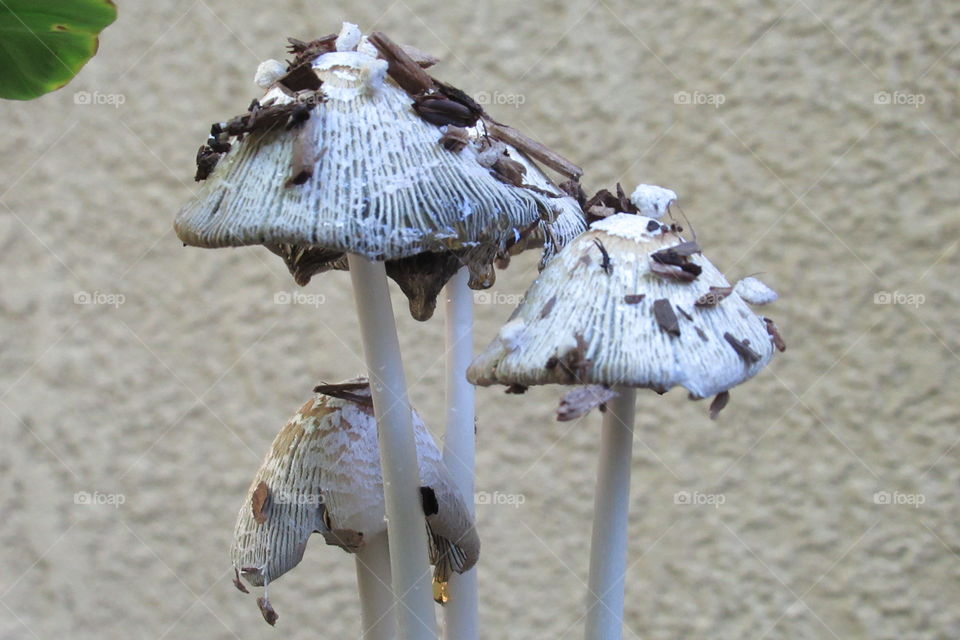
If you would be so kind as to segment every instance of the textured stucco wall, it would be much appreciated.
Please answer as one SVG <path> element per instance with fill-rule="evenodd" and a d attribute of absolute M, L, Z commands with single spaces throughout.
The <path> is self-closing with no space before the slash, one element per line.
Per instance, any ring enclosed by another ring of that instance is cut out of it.
<path fill-rule="evenodd" d="M 0 469 L 6 485 L 0 496 L 0 638 L 339 638 L 355 636 L 357 614 L 350 557 L 314 542 L 302 566 L 270 589 L 281 618 L 276 631 L 263 624 L 252 598 L 231 586 L 227 550 L 235 514 L 251 475 L 274 434 L 318 381 L 351 376 L 363 370 L 347 277 L 337 273 L 317 279 L 305 292 L 326 296 L 321 307 L 274 305 L 274 293 L 294 289 L 280 261 L 262 249 L 207 251 L 181 248 L 171 229 L 173 215 L 192 190 L 193 155 L 210 122 L 242 111 L 254 94 L 251 75 L 260 59 L 283 56 L 284 38 L 327 34 L 345 17 L 441 56 L 437 73 L 472 93 L 505 96 L 490 110 L 584 165 L 588 189 L 647 181 L 673 186 L 712 260 L 733 279 L 758 271 L 784 295 L 771 311 L 790 347 L 768 370 L 739 390 L 717 423 L 681 393 L 640 395 L 630 531 L 626 638 L 954 638 L 960 636 L 960 451 L 956 384 L 960 343 L 956 321 L 960 185 L 957 92 L 960 14 L 954 3 L 820 2 L 444 2 L 376 0 L 364 3 L 183 0 L 159 3 L 121 2 L 119 21 L 104 34 L 99 54 L 69 87 L 32 103 L 0 103 L 0 157 Z M 558 425 L 551 415 L 560 390 L 546 387 L 518 397 L 481 389 L 478 490 L 523 495 L 523 506 L 479 506 L 484 638 L 570 638 L 580 636 L 599 417 Z M 422 325 L 401 314 L 400 329 L 414 399 L 438 434 L 442 412 L 442 317 Z M 477 347 L 489 340 L 535 272 L 535 256 L 527 256 L 499 276 L 494 303 L 477 306 Z M 75 505 L 77 491 L 123 495 L 120 507 Z M 123 295 L 122 306 L 74 304 L 77 292 Z M 123 95 L 121 106 L 75 103 L 78 90 L 105 96 Z M 682 491 L 723 503 L 717 507 L 675 504 Z M 874 304 L 880 291 L 898 292 L 897 304 Z M 896 501 L 924 504 L 876 504 L 878 490 Z"/>

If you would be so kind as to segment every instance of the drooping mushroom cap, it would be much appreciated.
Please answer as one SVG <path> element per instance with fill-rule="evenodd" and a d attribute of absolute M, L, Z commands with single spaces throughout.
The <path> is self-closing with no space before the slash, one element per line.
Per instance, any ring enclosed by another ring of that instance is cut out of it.
<path fill-rule="evenodd" d="M 525 295 L 524 300 L 490 345 L 475 359 L 468 371 L 468 380 L 479 385 L 593 384 L 644 387 L 663 392 L 675 386 L 684 386 L 695 399 L 723 392 L 756 374 L 773 357 L 773 339 L 763 318 L 755 315 L 718 270 L 699 252 L 699 248 L 650 217 L 621 213 L 596 222 L 552 259 Z"/>
<path fill-rule="evenodd" d="M 541 217 L 553 217 L 548 196 L 502 182 L 480 163 L 472 146 L 453 154 L 440 145 L 441 130 L 413 110 L 413 98 L 387 75 L 388 61 L 367 54 L 364 49 L 323 53 L 299 68 L 295 87 L 312 87 L 295 93 L 281 81 L 273 83 L 259 103 L 261 110 L 288 106 L 298 114 L 247 133 L 218 159 L 197 196 L 181 210 L 174 225 L 178 235 L 186 244 L 208 248 L 262 244 L 308 245 L 336 251 L 358 253 L 372 259 L 391 260 L 426 252 L 456 250 L 482 243 L 501 248 L 508 238 Z M 341 46 L 356 46 L 354 38 L 347 38 Z"/>
<path fill-rule="evenodd" d="M 367 380 L 359 378 L 342 383 L 318 387 L 318 394 L 302 406 L 278 434 L 254 478 L 238 516 L 231 555 L 236 570 L 252 585 L 264 586 L 299 564 L 311 533 L 319 532 L 329 544 L 354 552 L 369 538 L 386 530 L 384 498 L 375 419 Z M 437 567 L 437 577 L 446 581 L 450 571 L 466 571 L 478 560 L 479 542 L 470 514 L 442 462 L 441 453 L 416 411 L 412 415 L 415 432 L 426 523 L 431 534 L 431 560 Z"/>

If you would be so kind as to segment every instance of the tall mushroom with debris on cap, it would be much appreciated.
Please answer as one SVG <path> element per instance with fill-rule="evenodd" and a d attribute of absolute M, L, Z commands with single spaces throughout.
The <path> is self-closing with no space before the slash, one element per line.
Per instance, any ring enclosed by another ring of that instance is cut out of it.
<path fill-rule="evenodd" d="M 503 384 L 518 392 L 531 385 L 549 384 L 582 385 L 565 396 L 558 411 L 558 420 L 578 418 L 597 405 L 605 409 L 595 498 L 586 635 L 587 639 L 621 637 L 631 456 L 636 388 L 649 388 L 662 393 L 675 386 L 685 387 L 693 400 L 716 395 L 710 411 L 712 418 L 726 404 L 730 388 L 757 374 L 784 345 L 772 322 L 753 313 L 746 303 L 770 301 L 772 291 L 767 288 L 754 297 L 743 298 L 739 292 L 760 290 L 755 282 L 732 288 L 722 274 L 701 254 L 699 246 L 681 237 L 675 225 L 669 226 L 640 213 L 662 214 L 675 196 L 669 189 L 641 189 L 631 202 L 634 213 L 604 211 L 588 230 L 551 260 L 497 336 L 469 367 L 468 378 L 477 385 Z M 619 196 L 602 197 L 600 206 L 618 205 Z"/>
<path fill-rule="evenodd" d="M 492 261 L 521 230 L 554 217 L 551 195 L 510 179 L 508 162 L 484 164 L 479 146 L 451 141 L 449 127 L 471 127 L 482 119 L 491 137 L 504 140 L 575 179 L 581 170 L 515 131 L 490 119 L 479 105 L 462 92 L 429 76 L 411 53 L 377 32 L 365 39 L 355 25 L 345 24 L 341 33 L 309 42 L 292 41 L 293 63 L 267 62 L 258 69 L 257 80 L 266 93 L 243 115 L 213 126 L 208 143 L 199 150 L 197 179 L 205 181 L 197 196 L 181 210 L 174 225 L 179 237 L 188 245 L 210 248 L 263 245 L 282 255 L 299 283 L 332 266 L 348 266 L 353 281 L 368 367 L 377 384 L 373 396 L 381 424 L 381 455 L 386 482 L 394 588 L 404 596 L 400 626 L 404 636 L 434 636 L 428 584 L 423 579 L 423 533 L 414 514 L 413 431 L 404 407 L 409 404 L 384 273 L 394 278 L 411 300 L 411 310 L 417 319 L 429 318 L 442 285 L 465 263 L 475 286 L 489 286 L 493 279 Z"/>
<path fill-rule="evenodd" d="M 384 490 L 378 451 L 377 426 L 368 380 L 359 378 L 337 384 L 317 386 L 315 396 L 302 406 L 278 433 L 252 482 L 238 516 L 231 555 L 236 573 L 235 586 L 247 593 L 241 580 L 266 589 L 257 602 L 265 619 L 272 625 L 278 620 L 266 591 L 268 585 L 298 564 L 312 533 L 320 533 L 326 543 L 356 554 L 364 639 L 377 640 L 395 637 L 394 618 L 388 614 L 393 601 L 388 583 L 382 583 L 369 567 L 379 562 L 386 545 L 372 544 L 386 536 Z M 418 517 L 426 523 L 430 561 L 435 567 L 433 575 L 435 596 L 440 603 L 447 600 L 446 585 L 452 574 L 467 571 L 478 559 L 480 544 L 469 509 L 450 478 L 438 448 L 417 412 L 410 412 L 415 431 L 422 510 Z"/>

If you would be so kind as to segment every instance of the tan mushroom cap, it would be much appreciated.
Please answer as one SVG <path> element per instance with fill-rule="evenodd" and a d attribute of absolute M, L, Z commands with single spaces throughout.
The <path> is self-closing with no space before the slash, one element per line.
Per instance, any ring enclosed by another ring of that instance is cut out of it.
<path fill-rule="evenodd" d="M 283 125 L 249 133 L 224 154 L 195 197 L 181 211 L 174 224 L 178 235 L 185 244 L 209 248 L 261 244 L 311 245 L 337 251 L 357 253 L 372 259 L 397 259 L 424 252 L 460 249 L 482 243 L 500 247 L 519 229 L 553 215 L 549 197 L 499 181 L 477 159 L 476 151 L 470 147 L 453 154 L 440 145 L 441 130 L 414 113 L 411 96 L 385 76 L 387 62 L 358 51 L 336 51 L 320 55 L 312 62 L 312 72 L 322 84 L 306 121 L 288 131 Z M 280 85 L 273 85 L 262 101 L 280 104 L 297 99 Z M 300 184 L 291 184 L 292 168 L 306 158 L 312 159 L 310 173 Z"/>
<path fill-rule="evenodd" d="M 311 533 L 320 533 L 328 543 L 352 552 L 363 546 L 365 540 L 386 530 L 383 483 L 379 460 L 377 431 L 368 384 L 363 377 L 328 386 L 320 393 L 303 405 L 279 432 L 252 482 L 238 515 L 231 554 L 234 567 L 251 585 L 264 586 L 299 564 Z M 464 572 L 474 565 L 478 557 L 480 543 L 469 512 L 448 474 L 440 452 L 416 410 L 413 417 L 424 505 L 435 504 L 437 510 L 424 513 L 431 546 L 431 562 L 436 565 L 436 580 L 446 583 L 451 571 Z"/>
<path fill-rule="evenodd" d="M 644 387 L 661 392 L 682 385 L 697 399 L 720 393 L 752 377 L 768 363 L 775 349 L 763 318 L 755 315 L 722 275 L 694 246 L 650 217 L 620 213 L 596 222 L 550 261 L 494 341 L 474 360 L 466 376 L 477 385 L 599 384 Z M 685 255 L 686 271 L 651 257 L 655 252 L 672 248 Z"/>

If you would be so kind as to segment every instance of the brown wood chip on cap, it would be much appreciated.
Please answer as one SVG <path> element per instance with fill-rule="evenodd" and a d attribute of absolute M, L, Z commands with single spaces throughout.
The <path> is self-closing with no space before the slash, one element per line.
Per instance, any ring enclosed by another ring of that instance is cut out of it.
<path fill-rule="evenodd" d="M 674 265 L 665 264 L 651 259 L 650 264 L 650 270 L 656 274 L 667 279 L 676 280 L 680 282 L 692 282 L 697 279 L 697 275 L 678 266 Z"/>
<path fill-rule="evenodd" d="M 402 47 L 393 41 L 382 32 L 373 32 L 368 38 L 369 42 L 375 46 L 388 63 L 388 73 L 400 87 L 412 96 L 418 95 L 429 91 L 435 88 L 434 82 L 430 75 L 425 72 Z"/>
<path fill-rule="evenodd" d="M 763 319 L 765 323 L 767 331 L 770 334 L 772 342 L 778 351 L 783 352 L 786 350 L 786 344 L 774 322 L 769 317 L 764 317 Z"/>
<path fill-rule="evenodd" d="M 564 175 L 571 178 L 578 179 L 583 175 L 582 169 L 542 144 L 525 135 L 513 128 L 496 122 L 486 117 L 484 121 L 489 136 L 516 147 L 526 154 Z"/>
<path fill-rule="evenodd" d="M 760 360 L 760 355 L 753 350 L 747 342 L 737 339 L 728 332 L 725 332 L 723 336 L 726 341 L 731 345 L 741 358 L 749 364 L 752 364 Z"/>
<path fill-rule="evenodd" d="M 262 524 L 267 520 L 267 516 L 265 512 L 266 504 L 270 494 L 269 489 L 266 483 L 261 481 L 257 486 L 252 496 L 251 505 L 252 514 L 254 519 L 258 524 Z"/>
<path fill-rule="evenodd" d="M 467 129 L 450 125 L 440 138 L 440 145 L 450 152 L 459 152 L 465 148 L 470 142 L 470 138 Z"/>
<path fill-rule="evenodd" d="M 675 337 L 679 337 L 681 333 L 678 319 L 669 300 L 665 299 L 657 299 L 653 305 L 653 312 L 657 323 L 660 328 L 667 333 Z"/>

